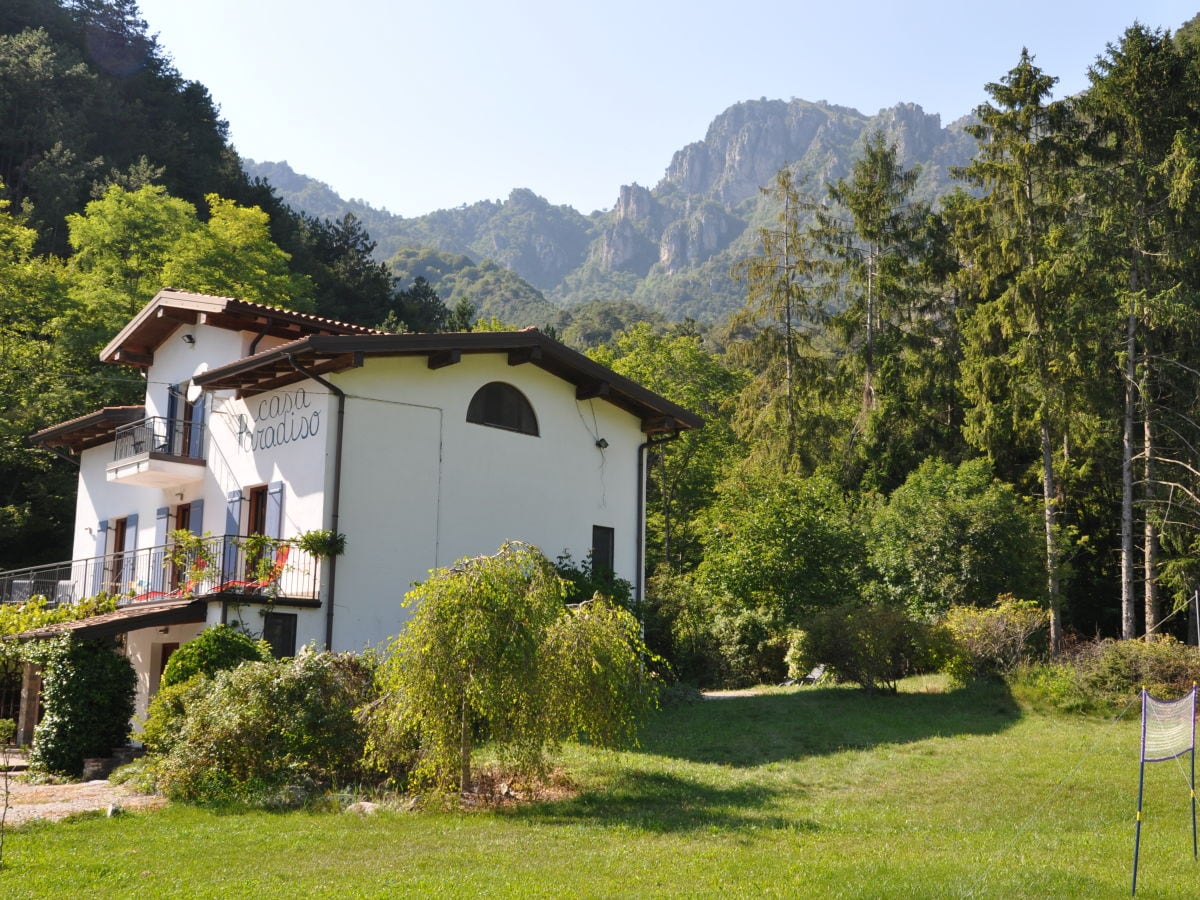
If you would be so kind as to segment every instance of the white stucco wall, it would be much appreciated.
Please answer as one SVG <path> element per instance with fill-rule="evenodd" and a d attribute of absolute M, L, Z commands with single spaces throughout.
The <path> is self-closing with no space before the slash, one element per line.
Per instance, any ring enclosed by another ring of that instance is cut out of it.
<path fill-rule="evenodd" d="M 636 449 L 643 439 L 638 420 L 603 400 L 576 401 L 574 386 L 532 365 L 508 366 L 506 354 L 465 355 L 459 364 L 431 371 L 423 358 L 368 359 L 366 366 L 332 378 L 348 395 L 339 529 L 348 535 L 347 553 L 338 563 L 335 603 L 334 645 L 352 650 L 395 634 L 408 616 L 399 603 L 413 582 L 423 580 L 431 567 L 450 565 L 461 557 L 492 553 L 506 540 L 522 540 L 537 545 L 551 558 L 568 551 L 578 563 L 591 549 L 593 524 L 615 528 L 615 571 L 632 582 L 636 574 Z M 491 380 L 509 383 L 526 395 L 537 415 L 540 435 L 536 437 L 465 422 L 468 404 L 476 391 Z M 599 437 L 608 441 L 606 450 L 595 447 Z"/>

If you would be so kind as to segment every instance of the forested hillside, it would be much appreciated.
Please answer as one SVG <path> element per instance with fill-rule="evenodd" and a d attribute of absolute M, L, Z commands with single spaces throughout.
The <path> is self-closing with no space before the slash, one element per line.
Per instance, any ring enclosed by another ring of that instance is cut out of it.
<path fill-rule="evenodd" d="M 68 463 L 24 444 L 34 430 L 105 406 L 138 401 L 145 385 L 117 368 L 98 366 L 97 349 L 163 285 L 226 294 L 373 325 L 424 331 L 537 323 L 706 418 L 705 429 L 650 448 L 647 634 L 683 678 L 731 683 L 780 678 L 786 645 L 824 610 L 889 609 L 934 622 L 956 605 L 989 606 L 1009 593 L 1050 609 L 1054 648 L 1076 634 L 1186 633 L 1176 609 L 1200 583 L 1200 100 L 1200 44 L 1194 22 L 1171 34 L 1133 25 L 1099 53 L 1083 95 L 1053 99 L 1054 77 L 1018 52 L 971 120 L 947 129 L 912 105 L 868 117 L 833 105 L 762 100 L 739 104 L 717 117 L 704 140 L 679 151 L 656 187 L 622 186 L 613 210 L 586 216 L 521 189 L 507 199 L 400 221 L 361 205 L 349 214 L 328 194 L 277 166 L 267 174 L 313 205 L 311 216 L 285 206 L 270 183 L 245 175 L 207 90 L 181 78 L 146 31 L 133 0 L 21 0 L 0 9 L 0 567 L 33 564 L 68 552 L 75 473 Z"/>

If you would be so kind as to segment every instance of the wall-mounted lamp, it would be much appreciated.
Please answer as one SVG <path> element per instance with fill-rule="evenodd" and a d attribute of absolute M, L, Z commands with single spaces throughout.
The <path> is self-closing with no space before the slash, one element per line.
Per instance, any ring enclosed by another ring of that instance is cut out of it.
<path fill-rule="evenodd" d="M 595 442 L 595 446 L 601 450 L 605 449 L 609 446 L 608 441 L 604 438 L 600 438 Z"/>
<path fill-rule="evenodd" d="M 190 345 L 194 345 L 196 340 L 194 335 L 190 333 L 186 333 L 181 336 L 184 342 Z"/>

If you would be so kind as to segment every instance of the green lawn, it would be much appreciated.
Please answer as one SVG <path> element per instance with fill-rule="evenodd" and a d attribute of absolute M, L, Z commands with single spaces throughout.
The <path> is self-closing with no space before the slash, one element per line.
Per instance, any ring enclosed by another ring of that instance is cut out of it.
<path fill-rule="evenodd" d="M 1128 896 L 1138 769 L 1138 710 L 1132 707 L 1120 721 L 1042 715 L 1022 709 L 1000 688 L 937 692 L 938 681 L 911 681 L 899 697 L 870 697 L 844 687 L 799 688 L 673 707 L 655 717 L 638 752 L 611 755 L 571 747 L 563 760 L 582 790 L 574 799 L 490 812 L 389 813 L 370 818 L 325 813 L 223 813 L 176 806 L 160 812 L 29 827 L 8 835 L 2 884 L 6 896 L 65 897 L 658 896 L 899 897 L 1115 897 Z M 1192 858 L 1186 767 L 1173 762 L 1149 766 L 1138 897 L 1200 897 L 1200 866 Z"/>

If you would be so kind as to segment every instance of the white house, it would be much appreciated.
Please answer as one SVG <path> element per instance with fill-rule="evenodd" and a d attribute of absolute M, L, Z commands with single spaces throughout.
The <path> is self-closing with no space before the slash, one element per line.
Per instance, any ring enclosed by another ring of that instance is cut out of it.
<path fill-rule="evenodd" d="M 0 575 L 0 600 L 19 601 L 37 592 L 61 601 L 108 591 L 121 597 L 119 611 L 63 625 L 81 636 L 121 635 L 139 677 L 138 710 L 143 715 L 170 652 L 211 624 L 236 621 L 267 638 L 281 656 L 309 642 L 336 650 L 355 650 L 387 640 L 404 625 L 402 596 L 432 568 L 496 550 L 505 540 L 521 540 L 610 569 L 642 591 L 644 462 L 649 444 L 702 424 L 698 417 L 533 329 L 512 332 L 394 335 L 243 301 L 163 289 L 101 352 L 105 362 L 139 368 L 147 381 L 144 406 L 107 408 L 34 434 L 33 442 L 77 458 L 80 467 L 72 562 Z M 323 560 L 303 551 L 292 539 L 320 528 L 347 535 L 344 555 Z M 180 528 L 203 537 L 203 559 L 189 566 L 173 565 L 169 534 Z M 279 539 L 264 552 L 245 545 L 249 534 Z"/>

